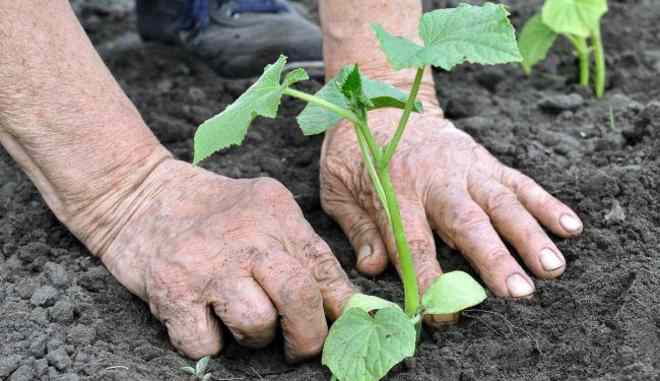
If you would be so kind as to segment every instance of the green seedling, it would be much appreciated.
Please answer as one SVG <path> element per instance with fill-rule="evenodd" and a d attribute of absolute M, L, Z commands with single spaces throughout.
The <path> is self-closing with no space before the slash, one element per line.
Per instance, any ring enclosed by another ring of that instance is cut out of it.
<path fill-rule="evenodd" d="M 180 370 L 192 376 L 193 380 L 198 381 L 211 381 L 212 373 L 206 373 L 209 361 L 209 357 L 207 356 L 202 358 L 196 363 L 195 367 L 187 366 L 180 368 Z"/>
<path fill-rule="evenodd" d="M 296 120 L 305 135 L 321 134 L 343 120 L 352 124 L 363 160 L 394 235 L 401 268 L 404 297 L 404 308 L 386 300 L 361 294 L 354 295 L 347 303 L 342 314 L 331 328 L 324 347 L 322 361 L 331 371 L 335 379 L 342 381 L 375 381 L 384 377 L 393 366 L 414 354 L 423 316 L 429 314 L 454 314 L 482 302 L 487 297 L 484 289 L 468 274 L 458 271 L 447 273 L 439 277 L 420 298 L 410 246 L 407 240 L 397 198 L 390 176 L 389 167 L 412 114 L 423 112 L 423 105 L 417 99 L 425 70 L 431 65 L 448 71 L 460 63 L 496 64 L 522 61 L 514 30 L 508 18 L 509 14 L 504 6 L 487 3 L 482 6 L 461 5 L 456 8 L 438 10 L 424 14 L 418 31 L 423 45 L 390 34 L 378 25 L 373 25 L 373 30 L 391 66 L 396 70 L 411 68 L 416 70 L 414 82 L 408 94 L 386 83 L 368 79 L 355 64 L 347 66 L 314 95 L 297 90 L 292 85 L 309 78 L 301 69 L 283 75 L 286 57 L 266 67 L 263 75 L 242 95 L 222 112 L 202 124 L 197 130 L 194 141 L 194 163 L 198 163 L 219 150 L 242 142 L 252 121 L 257 117 L 275 118 L 283 95 L 293 97 L 309 103 Z M 381 108 L 397 108 L 403 111 L 395 133 L 385 145 L 378 144 L 368 124 L 368 112 Z"/>
<path fill-rule="evenodd" d="M 563 36 L 569 40 L 574 48 L 579 60 L 579 84 L 586 87 L 590 85 L 590 77 L 592 56 L 593 52 L 595 67 L 594 90 L 597 97 L 602 97 L 605 89 L 606 75 L 606 67 L 604 51 L 601 33 L 601 18 L 608 10 L 607 0 L 545 0 L 541 13 L 535 15 L 524 26 L 520 35 L 520 51 L 523 57 L 522 66 L 526 74 L 530 75 L 534 65 L 546 58 L 547 54 L 559 35 Z"/>

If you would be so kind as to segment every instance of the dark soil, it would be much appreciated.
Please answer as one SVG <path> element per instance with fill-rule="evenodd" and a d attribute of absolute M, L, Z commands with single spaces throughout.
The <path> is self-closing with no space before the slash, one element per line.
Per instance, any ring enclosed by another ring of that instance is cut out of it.
<path fill-rule="evenodd" d="M 530 301 L 509 301 L 490 297 L 484 304 L 466 314 L 459 324 L 437 333 L 424 333 L 414 367 L 398 367 L 388 378 L 396 380 L 660 380 L 660 22 L 660 4 L 655 0 L 611 0 L 604 31 L 611 77 L 606 97 L 600 101 L 576 86 L 576 64 L 566 44 L 559 45 L 532 78 L 526 78 L 517 66 L 480 67 L 464 66 L 452 73 L 437 73 L 438 93 L 447 114 L 504 162 L 523 171 L 578 211 L 585 223 L 584 235 L 576 241 L 557 241 L 569 264 L 566 273 L 557 281 L 537 281 L 538 292 Z M 48 210 L 39 194 L 4 151 L 0 155 L 0 380 L 185 380 L 177 369 L 188 362 L 170 347 L 165 330 L 149 313 L 147 306 L 124 290 Z M 208 68 L 177 50 L 144 45 L 122 48 L 111 41 L 131 41 L 135 21 L 130 1 L 76 2 L 79 14 L 94 43 L 103 48 L 107 63 L 157 136 L 181 159 L 191 160 L 191 139 L 196 125 L 234 100 L 252 82 L 221 80 Z M 306 138 L 298 131 L 294 119 L 302 104 L 285 100 L 280 120 L 259 120 L 244 145 L 208 160 L 207 168 L 232 177 L 273 176 L 289 186 L 319 234 L 327 240 L 354 282 L 369 292 L 401 301 L 400 285 L 393 271 L 375 279 L 364 278 L 354 270 L 354 254 L 339 228 L 321 211 L 318 193 L 318 161 L 321 137 Z M 280 340 L 263 351 L 249 351 L 232 343 L 210 365 L 216 380 L 326 380 L 330 374 L 316 361 L 295 367 L 284 363 Z M 541 1 L 509 0 L 513 20 L 518 26 L 538 8 Z M 468 269 L 461 256 L 440 245 L 439 255 L 445 269 Z M 432 1 L 434 6 L 456 5 L 457 1 Z M 310 83 L 307 90 L 319 89 L 320 83 Z"/>

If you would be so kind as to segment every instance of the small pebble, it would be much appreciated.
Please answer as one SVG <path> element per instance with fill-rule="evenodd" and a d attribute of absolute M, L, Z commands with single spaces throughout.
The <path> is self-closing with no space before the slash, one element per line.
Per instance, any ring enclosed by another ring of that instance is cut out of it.
<path fill-rule="evenodd" d="M 562 94 L 549 96 L 545 98 L 539 102 L 539 107 L 545 111 L 554 112 L 559 112 L 568 110 L 572 111 L 577 109 L 584 104 L 584 98 L 580 95 L 576 93 L 566 95 Z"/>

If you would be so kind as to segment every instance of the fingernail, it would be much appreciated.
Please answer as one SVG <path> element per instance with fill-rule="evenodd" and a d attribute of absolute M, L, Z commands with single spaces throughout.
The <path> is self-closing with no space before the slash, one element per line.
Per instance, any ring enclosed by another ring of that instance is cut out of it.
<path fill-rule="evenodd" d="M 372 249 L 370 245 L 364 245 L 366 246 L 361 247 L 358 252 L 358 264 L 372 255 Z"/>
<path fill-rule="evenodd" d="M 545 247 L 540 253 L 540 261 L 544 270 L 550 272 L 561 268 L 564 264 L 563 260 L 552 250 Z"/>
<path fill-rule="evenodd" d="M 560 217 L 560 223 L 564 229 L 571 233 L 575 233 L 580 231 L 582 228 L 582 223 L 575 217 L 571 215 L 565 214 Z"/>
<path fill-rule="evenodd" d="M 525 277 L 517 273 L 515 273 L 507 278 L 507 281 L 506 281 L 510 296 L 516 298 L 524 297 L 530 295 L 534 292 L 534 288 Z"/>

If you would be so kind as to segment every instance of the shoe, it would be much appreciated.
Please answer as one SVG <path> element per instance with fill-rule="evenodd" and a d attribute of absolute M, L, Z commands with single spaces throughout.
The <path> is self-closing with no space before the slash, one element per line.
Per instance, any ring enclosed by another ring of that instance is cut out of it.
<path fill-rule="evenodd" d="M 292 6 L 284 0 L 137 0 L 138 32 L 144 41 L 155 41 L 163 43 L 180 45 L 206 62 L 221 76 L 229 78 L 248 78 L 260 75 L 266 65 L 275 62 L 281 53 L 287 56 L 290 68 L 295 67 L 311 68 L 316 73 L 323 70 L 322 49 L 322 35 L 319 27 L 305 18 Z"/>

